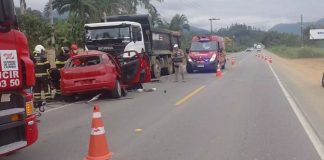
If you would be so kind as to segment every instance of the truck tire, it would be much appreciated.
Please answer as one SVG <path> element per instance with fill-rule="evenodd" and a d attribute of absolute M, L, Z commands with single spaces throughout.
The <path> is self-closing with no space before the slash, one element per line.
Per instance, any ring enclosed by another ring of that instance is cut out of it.
<path fill-rule="evenodd" d="M 116 80 L 115 85 L 115 87 L 111 93 L 112 98 L 116 98 L 117 99 L 121 97 L 122 95 L 122 90 L 119 80 Z"/>
<path fill-rule="evenodd" d="M 157 59 L 156 59 L 154 64 L 153 67 L 153 78 L 155 78 L 159 79 L 161 76 L 161 64 L 159 60 Z"/>
<path fill-rule="evenodd" d="M 322 86 L 324 89 L 324 74 L 323 72 L 322 81 Z"/>

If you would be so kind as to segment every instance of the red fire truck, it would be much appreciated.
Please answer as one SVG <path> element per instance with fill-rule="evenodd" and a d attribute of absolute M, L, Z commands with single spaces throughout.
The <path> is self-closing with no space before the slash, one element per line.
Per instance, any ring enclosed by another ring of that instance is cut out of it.
<path fill-rule="evenodd" d="M 187 51 L 186 51 L 188 55 L 187 70 L 188 73 L 192 73 L 195 70 L 209 70 L 214 71 L 217 69 L 218 63 L 222 69 L 225 69 L 226 61 L 225 45 L 222 37 L 215 35 L 201 35 L 199 36 L 193 36 L 190 51 L 188 48 Z"/>
<path fill-rule="evenodd" d="M 0 157 L 30 145 L 36 141 L 38 137 L 37 118 L 34 112 L 33 101 L 33 97 L 31 93 L 26 92 L 26 90 L 31 88 L 35 83 L 34 72 L 34 65 L 29 55 L 29 50 L 27 40 L 24 34 L 16 29 L 15 24 L 17 24 L 14 8 L 13 0 L 0 0 L 0 101 Z"/>

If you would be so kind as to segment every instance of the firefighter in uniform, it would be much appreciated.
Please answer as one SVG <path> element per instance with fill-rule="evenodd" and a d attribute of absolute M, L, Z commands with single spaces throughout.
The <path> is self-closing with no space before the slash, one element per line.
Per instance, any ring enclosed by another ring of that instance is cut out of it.
<path fill-rule="evenodd" d="M 66 62 L 70 57 L 69 52 L 69 48 L 67 47 L 62 47 L 61 50 L 60 54 L 56 57 L 55 64 L 56 64 L 56 68 L 51 70 L 50 75 L 52 82 L 56 90 L 55 95 L 55 100 L 61 100 L 62 96 L 61 98 L 60 81 L 61 78 L 60 73 L 60 69 L 63 68 Z"/>
<path fill-rule="evenodd" d="M 34 95 L 35 100 L 42 100 L 42 91 L 44 91 L 44 96 L 46 100 L 47 100 L 51 99 L 51 95 L 49 87 L 48 70 L 50 69 L 50 65 L 47 59 L 46 53 L 45 52 L 45 48 L 41 45 L 37 45 L 34 50 L 34 55 L 32 58 L 35 64 L 35 69 L 36 83 L 33 89 Z"/>
<path fill-rule="evenodd" d="M 72 44 L 70 47 L 70 57 L 74 57 L 74 56 L 78 55 L 78 46 L 76 44 Z"/>
<path fill-rule="evenodd" d="M 174 45 L 174 50 L 171 57 L 173 61 L 174 65 L 175 73 L 175 82 L 178 82 L 178 75 L 180 74 L 182 78 L 182 81 L 185 82 L 184 77 L 184 69 L 185 55 L 183 51 L 184 50 L 179 49 L 178 43 Z"/>

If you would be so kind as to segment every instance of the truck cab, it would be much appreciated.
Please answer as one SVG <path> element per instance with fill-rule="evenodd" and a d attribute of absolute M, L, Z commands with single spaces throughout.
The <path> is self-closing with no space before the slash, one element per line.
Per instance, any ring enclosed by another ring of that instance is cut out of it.
<path fill-rule="evenodd" d="M 32 93 L 25 92 L 35 84 L 35 80 L 34 65 L 29 56 L 29 51 L 27 39 L 23 33 L 15 29 L 13 25 L 16 21 L 13 0 L 0 0 L 0 79 L 0 157 L 7 154 L 35 143 L 38 137 L 37 118 L 34 112 Z"/>
<path fill-rule="evenodd" d="M 214 71 L 217 69 L 218 63 L 222 69 L 225 69 L 226 59 L 225 51 L 225 47 L 223 38 L 215 35 L 203 35 L 201 36 L 193 36 L 191 45 L 190 49 L 187 49 L 187 55 L 188 53 L 187 60 L 188 60 L 186 69 L 188 73 L 192 73 L 194 70 L 205 71 Z"/>
<path fill-rule="evenodd" d="M 122 84 L 129 86 L 139 85 L 143 83 L 151 81 L 150 69 L 149 65 L 150 65 L 149 57 L 145 54 L 145 48 L 144 37 L 142 31 L 142 25 L 136 22 L 126 21 L 119 21 L 117 22 L 109 22 L 86 24 L 85 27 L 85 45 L 86 50 L 97 50 L 108 54 L 114 57 L 118 64 L 121 69 L 122 75 L 121 74 Z"/>
<path fill-rule="evenodd" d="M 93 42 L 85 42 L 89 50 L 94 49 L 106 52 L 112 54 L 120 54 L 123 52 L 128 52 L 134 50 L 139 53 L 145 57 L 149 60 L 148 64 L 151 72 L 152 78 L 159 78 L 162 74 L 167 75 L 172 74 L 174 70 L 171 56 L 174 44 L 180 44 L 180 32 L 166 30 L 154 28 L 151 24 L 151 19 L 149 15 L 123 15 L 119 16 L 113 16 L 107 17 L 101 21 L 104 23 L 89 24 L 85 25 L 86 31 L 87 32 L 100 29 L 109 27 L 117 29 L 112 32 L 118 33 L 119 29 L 117 28 L 124 28 L 127 33 L 120 37 L 118 36 L 113 36 L 115 37 L 114 41 L 110 40 L 101 40 Z M 134 56 L 134 54 L 123 54 L 124 59 L 125 58 Z M 118 43 L 117 39 L 122 39 Z"/>
<path fill-rule="evenodd" d="M 139 53 L 143 53 L 145 48 L 144 43 L 144 38 L 142 32 L 142 28 L 140 24 L 136 22 L 124 21 L 119 22 L 99 23 L 85 24 L 86 34 L 86 48 L 89 50 L 97 50 L 111 54 L 116 55 L 122 53 L 124 58 L 130 58 L 135 56 L 134 51 L 130 54 L 123 52 L 132 50 Z"/>

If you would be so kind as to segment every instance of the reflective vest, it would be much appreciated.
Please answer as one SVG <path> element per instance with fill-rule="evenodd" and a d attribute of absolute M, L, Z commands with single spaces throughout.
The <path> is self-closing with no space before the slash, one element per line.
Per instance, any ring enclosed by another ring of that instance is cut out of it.
<path fill-rule="evenodd" d="M 56 59 L 55 64 L 56 62 L 56 68 L 59 69 L 63 68 L 70 56 L 68 55 L 63 55 L 61 54 L 57 56 Z"/>
<path fill-rule="evenodd" d="M 50 65 L 47 59 L 46 55 L 40 54 L 35 53 L 35 54 L 33 58 L 35 65 L 35 71 L 36 77 L 48 76 L 48 70 L 50 69 Z"/>

